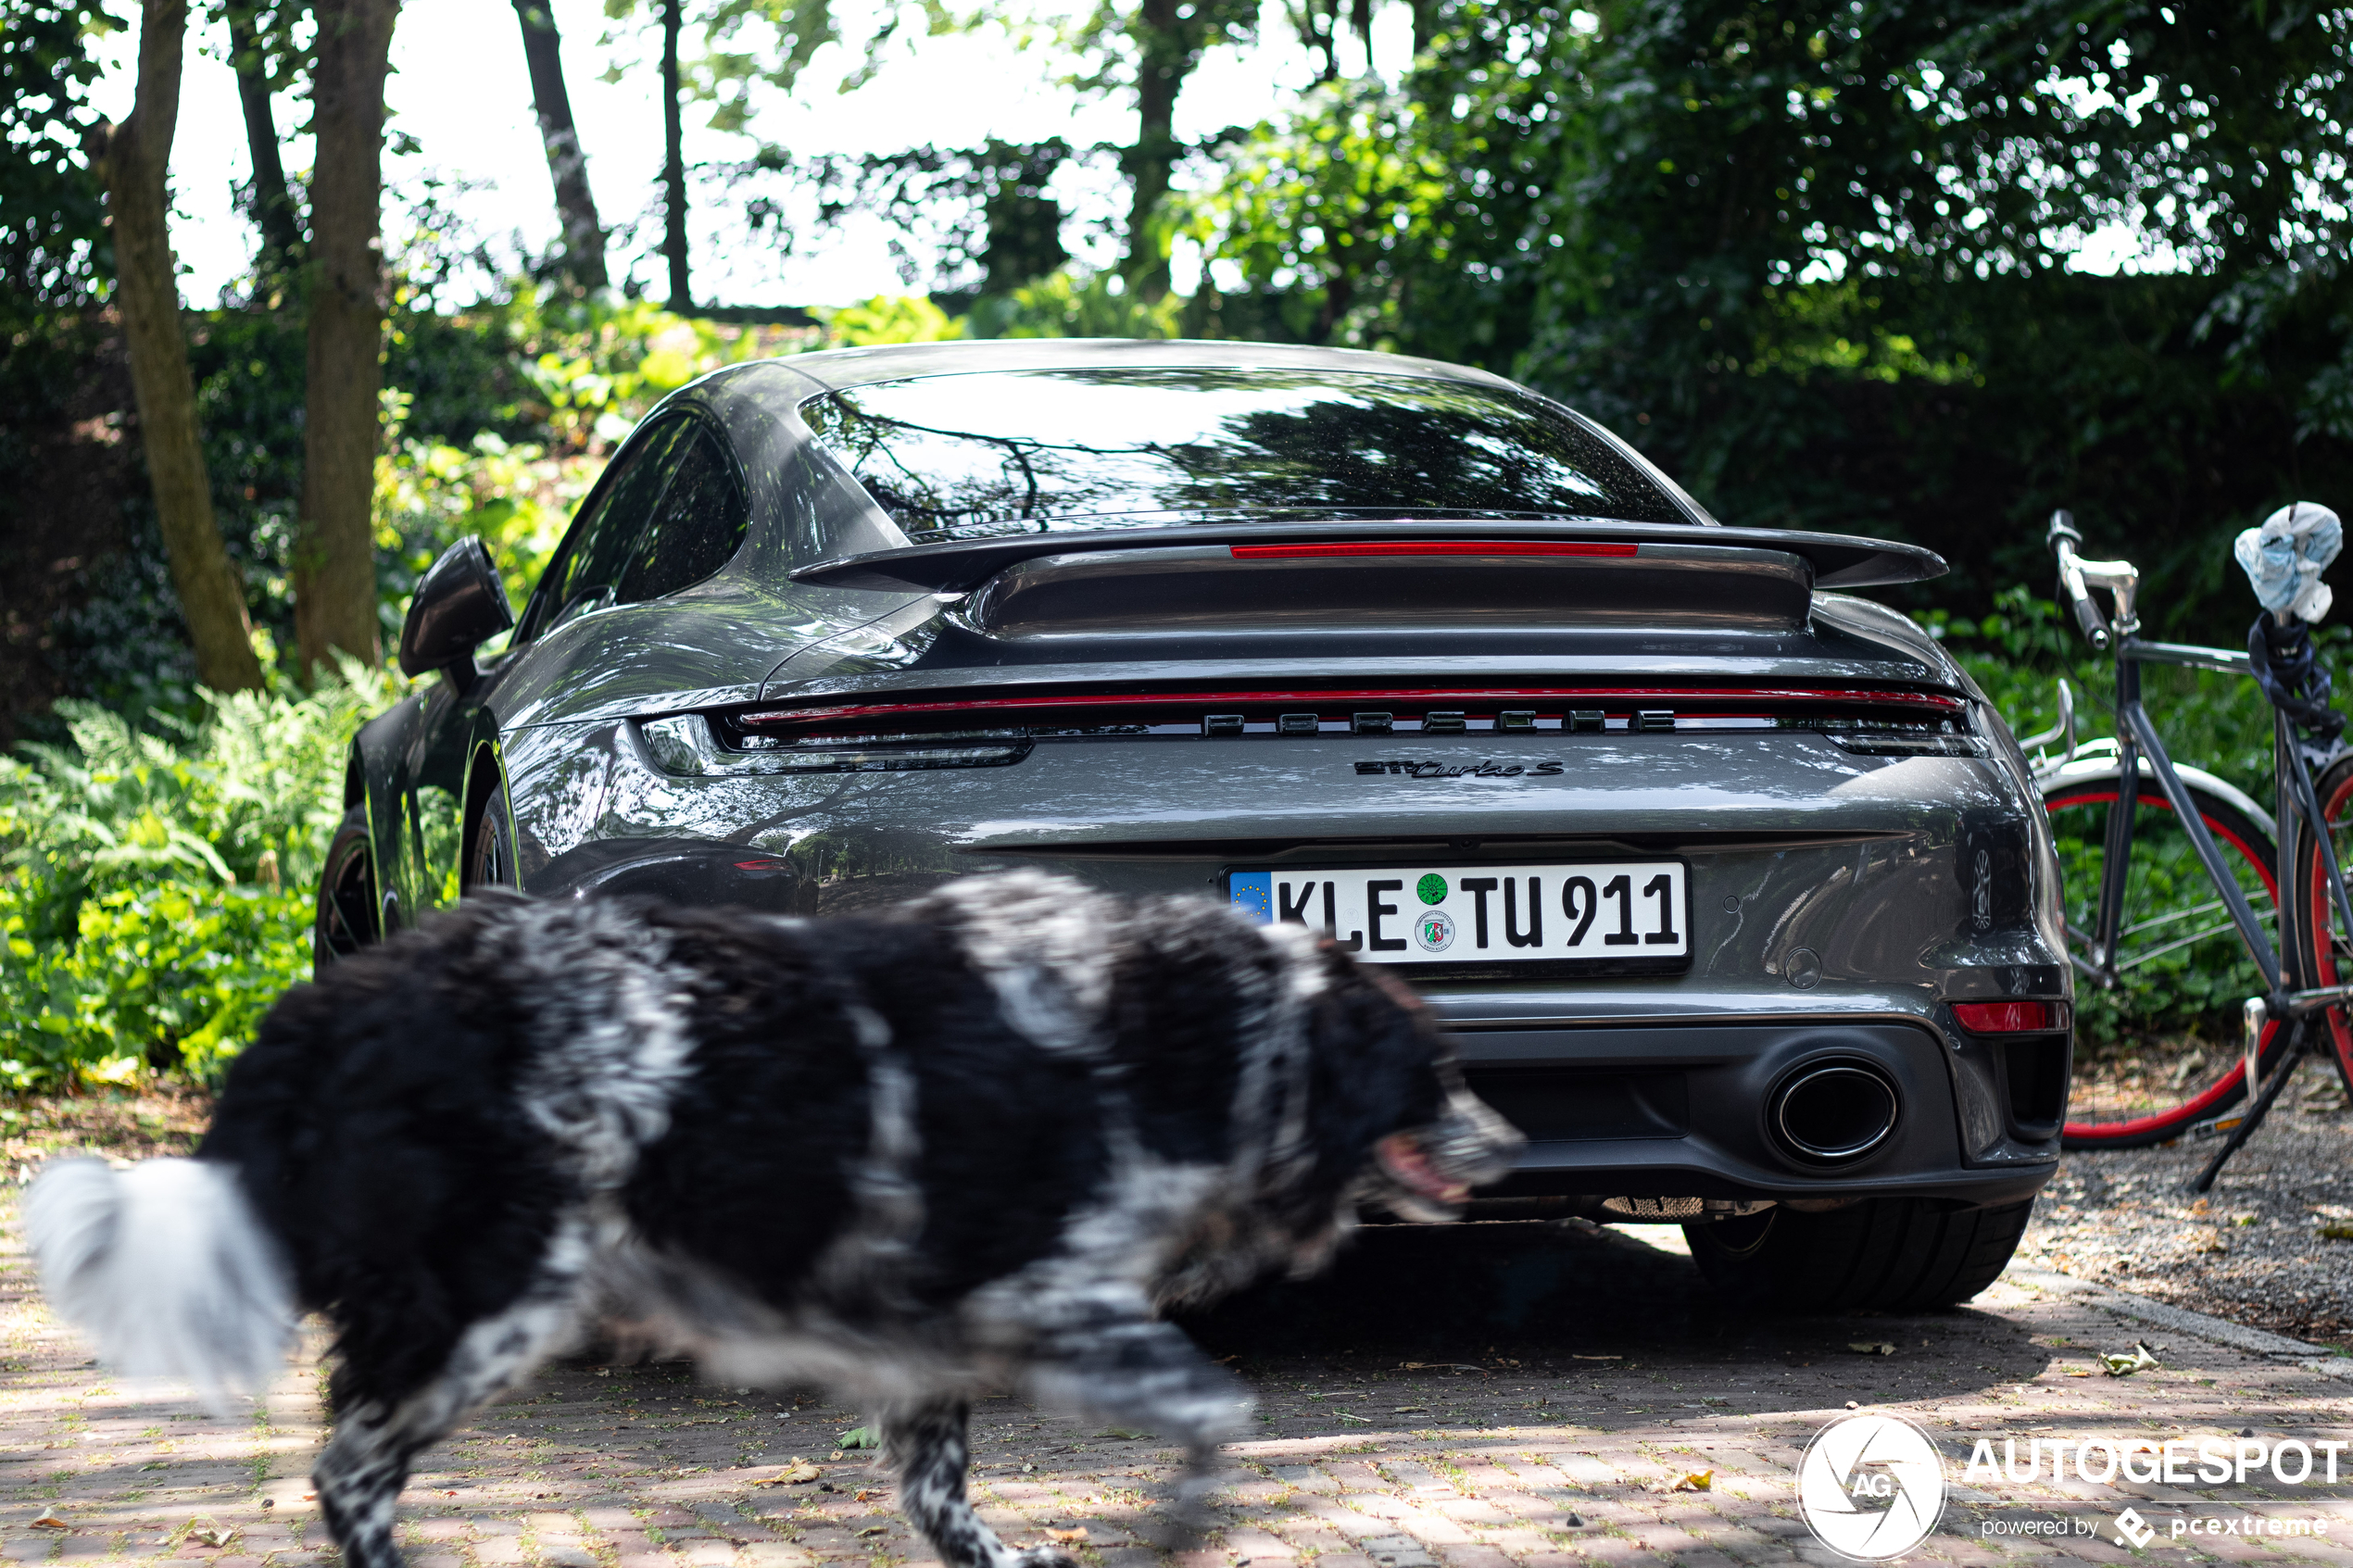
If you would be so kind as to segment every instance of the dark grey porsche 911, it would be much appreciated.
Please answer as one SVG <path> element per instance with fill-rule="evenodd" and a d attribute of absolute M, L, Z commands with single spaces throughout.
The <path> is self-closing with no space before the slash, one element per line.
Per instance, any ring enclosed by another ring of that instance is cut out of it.
<path fill-rule="evenodd" d="M 419 587 L 402 643 L 403 668 L 443 677 L 360 731 L 319 913 L 322 963 L 476 884 L 510 884 L 541 897 L 620 893 L 817 914 L 871 909 L 963 873 L 1048 868 L 1118 892 L 1197 892 L 1311 926 L 1415 984 L 1458 1035 L 1472 1085 L 1530 1137 L 1518 1169 L 1476 1212 L 1685 1223 L 1694 1255 L 1719 1287 L 1793 1308 L 1920 1308 L 1966 1298 L 2000 1272 L 2058 1157 L 2072 1022 L 2053 854 L 2020 750 L 1980 691 L 1905 617 L 1843 591 L 1940 572 L 1930 553 L 1867 539 L 1722 526 L 1621 440 L 1567 409 L 1482 371 L 1381 355 L 1238 345 L 1064 341 L 851 349 L 725 369 L 669 397 L 623 445 L 516 622 L 479 544 L 453 547 Z"/>

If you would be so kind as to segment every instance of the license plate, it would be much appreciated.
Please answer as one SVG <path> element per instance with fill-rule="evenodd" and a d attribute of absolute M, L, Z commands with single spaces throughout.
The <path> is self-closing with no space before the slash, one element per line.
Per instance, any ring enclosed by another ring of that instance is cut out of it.
<path fill-rule="evenodd" d="M 1289 921 L 1326 932 L 1342 948 L 1367 961 L 1399 965 L 1542 964 L 1618 972 L 1681 970 L 1690 959 L 1688 867 L 1678 859 L 1499 866 L 1418 866 L 1230 871 L 1227 874 L 1227 897 L 1264 922 Z"/>

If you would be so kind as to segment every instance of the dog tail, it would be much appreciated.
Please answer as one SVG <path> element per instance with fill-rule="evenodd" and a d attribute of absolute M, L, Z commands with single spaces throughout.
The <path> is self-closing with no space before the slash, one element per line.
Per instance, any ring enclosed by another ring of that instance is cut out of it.
<path fill-rule="evenodd" d="M 78 1158 L 51 1163 L 32 1185 L 24 1202 L 26 1230 L 46 1295 L 59 1314 L 96 1341 L 102 1360 L 125 1376 L 168 1376 L 193 1384 L 208 1407 L 227 1414 L 230 1392 L 261 1395 L 283 1371 L 296 1320 L 293 1292 L 280 1251 L 246 1198 L 233 1167 L 190 1159 L 158 1157 L 120 1172 L 96 1159 Z"/>

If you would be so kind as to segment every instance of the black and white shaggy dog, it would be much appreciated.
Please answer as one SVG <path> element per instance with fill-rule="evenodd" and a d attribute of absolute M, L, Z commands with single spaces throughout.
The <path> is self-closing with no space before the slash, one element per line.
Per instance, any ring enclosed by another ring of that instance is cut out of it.
<path fill-rule="evenodd" d="M 1242 1430 L 1249 1404 L 1239 1384 L 1156 1316 L 1161 1308 L 1323 1263 L 1366 1200 L 1426 1220 L 1453 1217 L 1471 1185 L 1504 1173 L 1519 1136 L 1466 1090 L 1430 1022 L 1403 989 L 1292 926 L 1261 926 L 1206 900 L 1110 900 L 1067 881 L 1021 874 L 967 880 L 881 918 L 813 922 L 636 904 L 482 898 L 338 965 L 283 999 L 234 1068 L 199 1154 L 115 1172 L 92 1160 L 52 1166 L 28 1197 L 28 1227 L 50 1298 L 125 1373 L 183 1376 L 209 1393 L 265 1387 L 282 1369 L 298 1311 L 317 1310 L 336 1328 L 335 1432 L 314 1471 L 325 1521 L 355 1568 L 396 1565 L 394 1509 L 413 1457 L 545 1360 L 605 1324 L 691 1352 L 725 1383 L 820 1382 L 879 1410 L 905 1512 L 950 1568 L 1033 1568 L 1061 1554 L 1006 1549 L 965 1501 L 967 1402 L 991 1386 L 1163 1433 L 1188 1447 L 1179 1515 L 1210 1486 L 1214 1444 Z"/>

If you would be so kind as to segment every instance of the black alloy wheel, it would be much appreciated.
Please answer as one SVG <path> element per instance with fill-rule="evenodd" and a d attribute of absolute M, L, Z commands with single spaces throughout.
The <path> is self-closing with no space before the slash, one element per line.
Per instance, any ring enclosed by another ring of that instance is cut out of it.
<path fill-rule="evenodd" d="M 314 971 L 318 971 L 381 939 L 381 922 L 366 809 L 359 805 L 348 811 L 331 840 L 316 903 L 313 937 Z"/>

